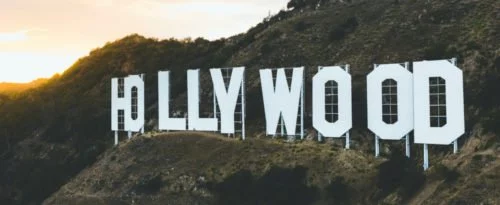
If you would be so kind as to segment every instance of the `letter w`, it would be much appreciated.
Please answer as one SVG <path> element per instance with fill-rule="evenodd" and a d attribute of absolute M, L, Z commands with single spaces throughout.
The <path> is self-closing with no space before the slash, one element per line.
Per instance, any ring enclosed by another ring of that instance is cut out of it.
<path fill-rule="evenodd" d="M 285 125 L 287 135 L 296 135 L 297 114 L 298 116 L 299 103 L 301 98 L 303 82 L 303 77 L 304 67 L 299 67 L 297 68 L 293 68 L 293 73 L 291 85 L 291 89 L 288 85 L 287 78 L 286 79 L 285 69 L 282 68 L 277 70 L 276 82 L 276 86 L 273 86 L 272 69 L 264 69 L 260 70 L 260 74 L 265 112 L 266 122 L 266 133 L 269 135 L 275 135 L 276 129 L 280 116 L 282 117 Z"/>

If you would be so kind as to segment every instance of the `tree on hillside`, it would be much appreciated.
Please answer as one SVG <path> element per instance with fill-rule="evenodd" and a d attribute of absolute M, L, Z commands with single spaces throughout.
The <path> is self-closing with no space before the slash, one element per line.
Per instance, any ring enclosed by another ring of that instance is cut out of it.
<path fill-rule="evenodd" d="M 287 5 L 287 8 L 291 9 L 291 8 L 295 9 L 299 9 L 305 7 L 306 4 L 305 4 L 304 0 L 290 0 Z"/>
<path fill-rule="evenodd" d="M 290 0 L 287 5 L 287 8 L 292 9 L 290 8 L 296 9 L 300 9 L 306 7 L 316 7 L 317 4 L 321 2 L 323 2 L 326 0 Z"/>

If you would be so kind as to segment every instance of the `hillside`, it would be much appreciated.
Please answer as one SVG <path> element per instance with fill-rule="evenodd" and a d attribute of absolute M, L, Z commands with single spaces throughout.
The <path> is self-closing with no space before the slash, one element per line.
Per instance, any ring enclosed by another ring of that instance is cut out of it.
<path fill-rule="evenodd" d="M 27 83 L 17 83 L 1 82 L 0 85 L 0 93 L 7 94 L 19 93 L 27 90 L 31 88 L 34 88 L 43 84 L 47 82 L 49 80 L 45 78 L 40 78 Z"/>
<path fill-rule="evenodd" d="M 477 173 L 486 173 L 493 168 L 484 166 L 486 161 L 496 164 L 499 138 L 500 97 L 496 93 L 500 85 L 500 2 L 493 0 L 450 0 L 442 1 L 390 0 L 370 1 L 366 0 L 340 1 L 322 1 L 319 8 L 310 3 L 289 11 L 283 11 L 252 28 L 246 33 L 229 38 L 210 41 L 201 38 L 181 40 L 172 39 L 162 40 L 147 38 L 134 34 L 107 44 L 92 51 L 59 76 L 52 78 L 45 84 L 10 97 L 0 97 L 0 204 L 39 204 L 80 173 L 68 186 L 79 186 L 77 190 L 86 189 L 86 184 L 75 179 L 88 176 L 88 172 L 101 169 L 98 159 L 106 160 L 110 153 L 119 151 L 112 147 L 112 135 L 110 131 L 110 78 L 131 74 L 146 73 L 147 130 L 155 130 L 157 110 L 156 71 L 169 68 L 175 77 L 172 87 L 172 95 L 176 109 L 185 109 L 186 69 L 201 68 L 203 73 L 213 67 L 247 66 L 247 108 L 253 110 L 247 114 L 248 132 L 251 137 L 262 136 L 264 115 L 258 78 L 258 69 L 271 67 L 306 66 L 309 82 L 318 65 L 331 65 L 350 64 L 353 78 L 353 114 L 352 153 L 375 164 L 379 163 L 368 157 L 373 153 L 372 136 L 366 128 L 366 105 L 365 78 L 374 63 L 388 63 L 457 57 L 459 66 L 465 72 L 466 125 L 467 133 L 459 142 L 462 148 L 469 148 L 468 152 L 450 156 L 451 147 L 431 147 L 431 170 L 443 163 L 445 173 L 456 168 L 463 180 L 459 185 L 475 187 L 475 196 L 487 196 L 487 185 L 483 181 L 495 179 L 495 175 L 472 176 L 470 171 Z M 458 187 L 440 183 L 428 185 L 426 181 L 425 187 L 433 185 L 435 189 L 426 188 L 414 195 L 427 194 L 434 197 L 452 198 L 452 192 L 462 196 Z M 382 162 L 402 144 L 384 143 Z M 412 164 L 421 164 L 421 145 L 412 145 Z M 471 171 L 463 167 L 477 162 Z M 449 186 L 450 192 L 435 192 Z M 211 96 L 209 90 L 203 90 L 204 97 Z M 453 159 L 459 156 L 463 157 L 463 163 Z M 55 195 L 64 197 L 64 189 Z M 310 92 L 307 92 L 306 102 L 310 102 Z M 375 183 L 368 178 L 366 186 Z M 321 187 L 313 181 L 311 187 Z M 398 166 L 405 163 L 395 160 Z M 201 84 L 209 82 L 205 77 Z M 84 194 L 92 194 L 93 190 L 89 190 Z M 207 106 L 200 109 L 212 110 Z M 353 203 L 361 202 L 352 198 Z M 238 149 L 234 155 L 240 155 Z M 137 156 L 143 158 L 154 156 Z"/>
<path fill-rule="evenodd" d="M 289 144 L 278 141 L 252 139 L 247 141 L 225 139 L 218 135 L 199 133 L 175 133 L 150 137 L 139 137 L 127 143 L 106 152 L 98 162 L 78 175 L 74 180 L 62 187 L 60 191 L 47 200 L 44 204 L 128 204 L 132 202 L 139 204 L 219 204 L 305 204 L 317 197 L 327 202 L 346 202 L 350 200 L 346 194 L 351 191 L 368 193 L 375 184 L 364 183 L 375 176 L 374 169 L 378 162 L 374 162 L 373 157 L 359 153 L 353 150 L 346 151 L 326 145 L 318 145 L 314 143 Z M 367 200 L 360 197 L 355 200 L 359 202 Z M 344 183 L 349 183 L 350 188 Z"/>
<path fill-rule="evenodd" d="M 154 134 L 139 136 L 128 142 L 106 151 L 94 165 L 86 169 L 43 203 L 46 204 L 73 204 L 77 205 L 94 204 L 228 204 L 274 204 L 278 205 L 331 204 L 498 204 L 500 189 L 497 185 L 500 181 L 500 147 L 479 152 L 467 149 L 477 147 L 478 139 L 471 140 L 459 155 L 452 155 L 444 158 L 442 163 L 435 165 L 425 173 L 413 162 L 405 158 L 400 152 L 386 158 L 375 159 L 373 155 L 354 150 L 346 150 L 341 147 L 309 141 L 298 143 L 289 143 L 279 140 L 250 139 L 246 141 L 225 138 L 220 135 L 188 132 L 186 133 Z"/>

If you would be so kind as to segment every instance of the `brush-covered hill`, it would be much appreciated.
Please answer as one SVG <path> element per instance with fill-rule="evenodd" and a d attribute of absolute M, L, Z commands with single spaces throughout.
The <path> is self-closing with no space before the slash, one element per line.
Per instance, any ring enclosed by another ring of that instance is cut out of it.
<path fill-rule="evenodd" d="M 40 78 L 38 79 L 37 79 L 27 83 L 19 83 L 1 82 L 0 85 L 0 92 L 1 94 L 12 95 L 25 91 L 29 89 L 37 87 L 47 82 L 49 80 L 46 78 Z"/>
<path fill-rule="evenodd" d="M 242 66 L 247 66 L 247 122 L 249 137 L 262 136 L 264 115 L 257 69 L 275 67 L 306 66 L 309 86 L 311 77 L 317 70 L 316 66 L 350 64 L 353 78 L 354 124 L 352 135 L 352 153 L 359 153 L 359 158 L 371 154 L 373 138 L 366 128 L 366 103 L 365 80 L 374 63 L 389 63 L 458 57 L 458 66 L 464 70 L 467 134 L 459 140 L 461 147 L 469 149 L 461 161 L 478 163 L 473 172 L 457 170 L 459 185 L 474 187 L 475 196 L 489 196 L 488 187 L 481 182 L 496 176 L 486 174 L 476 178 L 471 173 L 490 173 L 490 167 L 483 167 L 489 163 L 497 163 L 500 108 L 500 97 L 496 93 L 500 85 L 500 2 L 493 0 L 457 0 L 435 1 L 400 0 L 305 1 L 295 0 L 288 5 L 293 8 L 288 11 L 283 11 L 251 28 L 245 33 L 225 39 L 210 41 L 201 38 L 179 40 L 173 39 L 161 40 L 131 35 L 94 50 L 87 56 L 80 59 L 65 72 L 50 79 L 44 84 L 13 96 L 0 96 L 0 204 L 39 204 L 59 189 L 79 173 L 86 174 L 90 169 L 100 170 L 98 159 L 106 159 L 108 153 L 117 152 L 112 146 L 112 135 L 110 131 L 110 78 L 145 72 L 146 82 L 147 130 L 155 130 L 157 114 L 157 71 L 167 69 L 173 71 L 172 94 L 174 109 L 185 110 L 186 86 L 186 69 L 201 68 L 204 73 L 208 68 Z M 461 155 L 450 155 L 451 147 L 431 147 L 431 166 L 442 168 L 445 176 L 454 175 L 453 170 L 469 164 L 451 160 Z M 412 192 L 412 197 L 424 194 L 431 196 L 442 194 L 444 198 L 457 194 L 463 197 L 456 185 L 436 184 L 434 189 L 422 188 L 422 192 Z M 412 145 L 412 164 L 420 164 L 420 145 Z M 401 144 L 384 142 L 383 153 L 394 152 Z M 393 199 L 387 201 L 397 203 L 399 199 L 411 200 L 391 191 Z M 76 181 L 80 175 L 67 186 L 82 185 L 77 189 L 84 189 L 85 183 Z M 211 96 L 210 89 L 202 89 L 202 96 Z M 356 198 L 357 193 L 350 196 L 352 203 L 362 202 Z M 444 186 L 449 186 L 449 192 L 436 192 Z M 213 178 L 213 183 L 222 183 L 221 178 Z M 308 182 L 310 187 L 321 187 L 314 182 Z M 206 74 L 201 83 L 209 83 Z M 366 183 L 373 184 L 372 178 L 367 178 Z M 207 106 L 200 109 L 210 111 L 211 107 Z M 310 102 L 309 90 L 307 94 L 306 102 Z M 54 196 L 63 196 L 62 190 Z M 306 125 L 311 125 L 307 118 Z"/>
<path fill-rule="evenodd" d="M 395 152 L 386 158 L 375 158 L 372 154 L 357 150 L 346 150 L 341 147 L 328 144 L 319 144 L 313 141 L 291 143 L 280 140 L 267 140 L 251 138 L 243 141 L 209 133 L 180 132 L 165 134 L 148 134 L 136 137 L 129 141 L 106 151 L 97 162 L 82 172 L 44 202 L 44 204 L 67 204 L 82 205 L 115 204 L 180 204 L 248 205 L 254 204 L 293 205 L 316 204 L 314 205 L 338 204 L 500 204 L 498 183 L 500 182 L 500 153 L 498 149 L 487 149 L 479 152 L 472 149 L 477 146 L 478 140 L 470 140 L 460 154 L 447 156 L 442 159 L 442 163 L 435 164 L 425 174 L 415 162 L 406 158 L 402 152 Z"/>
<path fill-rule="evenodd" d="M 164 134 L 134 138 L 131 142 L 122 144 L 118 147 L 108 150 L 97 163 L 85 170 L 44 203 L 47 204 L 217 204 L 307 204 L 317 199 L 324 204 L 330 204 L 334 202 L 345 203 L 351 200 L 349 194 L 362 193 L 365 197 L 358 196 L 352 201 L 357 203 L 367 201 L 370 195 L 375 195 L 372 190 L 376 185 L 373 179 L 376 175 L 375 168 L 379 163 L 374 157 L 355 150 L 346 151 L 325 144 L 319 145 L 313 142 L 303 143 L 286 143 L 280 140 L 267 140 L 251 139 L 244 141 L 225 138 L 219 135 L 189 132 Z"/>

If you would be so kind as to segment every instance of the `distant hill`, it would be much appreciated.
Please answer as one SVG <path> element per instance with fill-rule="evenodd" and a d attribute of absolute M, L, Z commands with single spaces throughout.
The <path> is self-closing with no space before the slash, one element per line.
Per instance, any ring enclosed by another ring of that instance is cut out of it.
<path fill-rule="evenodd" d="M 112 42 L 92 51 L 58 77 L 51 78 L 47 82 L 12 97 L 0 96 L 0 138 L 0 204 L 39 204 L 55 193 L 53 199 L 71 198 L 72 194 L 63 187 L 74 187 L 82 189 L 81 193 L 89 194 L 108 185 L 103 183 L 116 181 L 103 178 L 101 182 L 91 182 L 87 184 L 77 179 L 88 178 L 90 170 L 104 170 L 99 159 L 108 159 L 106 153 L 117 152 L 113 145 L 110 129 L 110 78 L 141 73 L 146 73 L 147 130 L 155 130 L 157 115 L 157 70 L 172 70 L 172 91 L 173 109 L 185 110 L 186 94 L 186 69 L 200 68 L 203 73 L 214 67 L 247 66 L 247 81 L 248 137 L 264 139 L 263 132 L 263 112 L 258 69 L 289 66 L 306 66 L 308 85 L 318 66 L 350 64 L 353 81 L 353 110 L 352 151 L 364 156 L 373 154 L 373 136 L 366 128 L 366 74 L 371 71 L 373 63 L 390 63 L 421 60 L 443 59 L 457 57 L 459 67 L 463 69 L 465 80 L 466 135 L 458 142 L 465 152 L 458 155 L 451 155 L 451 147 L 441 146 L 431 147 L 431 169 L 441 170 L 443 174 L 434 176 L 428 171 L 422 185 L 417 187 L 419 178 L 405 182 L 419 189 L 401 193 L 396 185 L 389 183 L 377 203 L 396 204 L 408 200 L 412 202 L 432 196 L 452 204 L 469 204 L 466 199 L 451 200 L 455 195 L 468 196 L 476 203 L 495 204 L 494 198 L 488 194 L 499 194 L 497 190 L 482 182 L 499 178 L 494 174 L 486 174 L 497 168 L 500 127 L 500 96 L 496 93 L 500 85 L 500 2 L 495 0 L 472 1 L 468 0 L 425 1 L 405 0 L 298 1 L 290 5 L 291 10 L 281 12 L 251 28 L 245 33 L 228 38 L 211 41 L 200 38 L 189 40 L 147 38 L 134 34 Z M 402 144 L 384 141 L 382 149 L 384 154 L 380 159 L 367 158 L 373 165 L 389 159 Z M 142 199 L 148 197 L 147 193 L 139 194 L 135 189 L 124 190 L 129 184 L 113 184 L 127 200 L 135 194 Z M 407 164 L 421 164 L 421 146 L 412 144 L 412 161 Z M 454 185 L 436 183 L 445 180 L 473 188 L 458 188 Z M 202 89 L 202 99 L 211 96 L 210 89 Z M 361 203 L 354 191 L 350 201 L 355 204 Z M 209 78 L 204 74 L 201 80 L 202 85 L 209 85 Z M 407 162 L 396 160 L 393 167 L 404 166 Z M 122 178 L 137 184 L 142 179 Z M 176 194 L 192 196 L 180 188 Z M 176 156 L 163 153 L 157 157 L 171 158 Z M 372 178 L 366 178 L 366 186 L 374 183 Z M 313 181 L 307 181 L 311 187 L 320 187 Z M 245 151 L 235 150 L 232 154 L 243 155 Z M 329 174 L 323 180 L 336 181 Z M 273 152 L 271 150 L 256 148 L 259 152 Z M 377 173 L 373 166 L 365 172 Z M 334 148 L 337 141 L 325 143 Z M 210 111 L 211 107 L 207 104 L 202 110 Z M 356 186 L 349 181 L 345 181 L 346 186 Z M 232 178 L 218 178 L 223 182 Z M 230 174 L 238 170 L 225 170 Z M 160 179 L 169 178 L 162 173 Z M 305 123 L 310 128 L 310 118 Z M 311 97 L 307 91 L 307 103 Z M 144 159 L 152 156 L 137 156 Z M 164 189 L 167 185 L 156 185 Z M 280 160 L 289 159 L 276 156 Z M 134 203 L 118 201 L 127 204 Z"/>
<path fill-rule="evenodd" d="M 27 90 L 31 88 L 34 88 L 43 84 L 49 81 L 49 79 L 45 78 L 40 78 L 38 79 L 37 79 L 27 83 L 16 83 L 4 82 L 0 82 L 0 93 L 18 93 Z"/>

